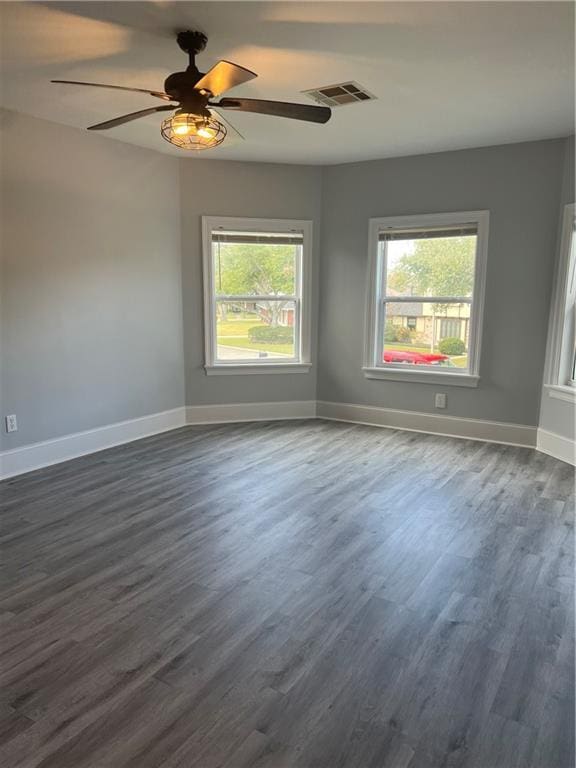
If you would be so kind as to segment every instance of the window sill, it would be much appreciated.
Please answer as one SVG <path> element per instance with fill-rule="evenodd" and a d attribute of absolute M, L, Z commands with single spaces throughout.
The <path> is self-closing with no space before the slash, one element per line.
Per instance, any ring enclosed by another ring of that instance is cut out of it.
<path fill-rule="evenodd" d="M 412 371 L 406 370 L 375 367 L 364 367 L 362 370 L 366 378 L 373 379 L 419 383 L 438 384 L 443 384 L 447 386 L 477 387 L 480 379 L 479 375 L 448 373 L 444 373 L 429 371 Z"/>
<path fill-rule="evenodd" d="M 217 375 L 231 375 L 276 374 L 308 373 L 312 367 L 310 363 L 297 363 L 275 364 L 265 363 L 267 364 L 229 364 L 205 365 L 206 375 L 210 376 Z"/>
<path fill-rule="evenodd" d="M 552 398 L 572 403 L 576 403 L 576 389 L 567 385 L 545 385 L 545 389 L 548 391 L 548 395 Z"/>

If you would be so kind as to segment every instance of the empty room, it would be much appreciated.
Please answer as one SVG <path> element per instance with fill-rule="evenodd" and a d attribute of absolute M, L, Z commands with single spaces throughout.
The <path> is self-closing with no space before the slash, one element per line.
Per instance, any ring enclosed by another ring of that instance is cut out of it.
<path fill-rule="evenodd" d="M 574 2 L 310 2 L 28 1 L 0 3 L 0 764 L 5 768 L 575 768 L 574 581 L 576 344 L 575 11 Z"/>

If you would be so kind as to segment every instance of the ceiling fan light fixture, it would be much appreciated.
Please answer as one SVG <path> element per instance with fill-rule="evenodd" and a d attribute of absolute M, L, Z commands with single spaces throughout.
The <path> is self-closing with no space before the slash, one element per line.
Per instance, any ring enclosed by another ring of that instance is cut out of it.
<path fill-rule="evenodd" d="M 163 91 L 106 84 L 54 79 L 53 83 L 145 93 L 166 102 L 177 102 L 177 104 L 165 104 L 146 108 L 89 126 L 90 131 L 108 130 L 159 112 L 177 112 L 161 124 L 161 135 L 168 142 L 180 148 L 190 150 L 203 150 L 218 146 L 226 137 L 228 130 L 214 115 L 220 116 L 220 110 L 233 110 L 322 124 L 330 120 L 331 112 L 330 107 L 248 98 L 221 98 L 222 94 L 257 77 L 256 73 L 232 62 L 221 60 L 205 73 L 201 72 L 195 64 L 196 55 L 204 49 L 207 39 L 204 34 L 193 30 L 179 32 L 177 39 L 178 45 L 190 57 L 187 70 L 172 73 L 165 79 Z M 366 94 L 350 90 L 359 88 L 355 83 L 342 84 L 344 99 L 369 98 Z M 215 104 L 212 98 L 220 98 Z M 333 91 L 335 86 L 326 90 Z"/>
<path fill-rule="evenodd" d="M 180 148 L 190 150 L 203 150 L 218 146 L 224 141 L 227 133 L 226 127 L 216 119 L 180 111 L 161 124 L 161 134 L 165 140 Z"/>

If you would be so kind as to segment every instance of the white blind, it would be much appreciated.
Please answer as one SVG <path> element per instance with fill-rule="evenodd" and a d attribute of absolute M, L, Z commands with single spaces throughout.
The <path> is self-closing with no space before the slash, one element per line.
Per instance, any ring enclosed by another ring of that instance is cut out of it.
<path fill-rule="evenodd" d="M 228 243 L 282 245 L 303 245 L 303 233 L 295 232 L 294 233 L 250 232 L 224 231 L 218 230 L 212 232 L 212 243 Z"/>
<path fill-rule="evenodd" d="M 461 224 L 455 227 L 427 228 L 398 229 L 382 230 L 379 233 L 379 241 L 411 240 L 418 239 L 425 239 L 455 237 L 472 236 L 477 236 L 478 229 L 476 224 Z"/>

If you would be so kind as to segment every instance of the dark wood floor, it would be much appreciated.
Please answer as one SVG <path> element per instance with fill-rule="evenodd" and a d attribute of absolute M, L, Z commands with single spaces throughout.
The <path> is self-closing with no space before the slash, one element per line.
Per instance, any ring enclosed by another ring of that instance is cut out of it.
<path fill-rule="evenodd" d="M 4 593 L 1 603 L 0 762 L 6 768 L 570 768 L 574 763 L 573 475 L 570 466 L 530 450 L 324 421 L 185 428 L 18 478 L 1 484 Z"/>

